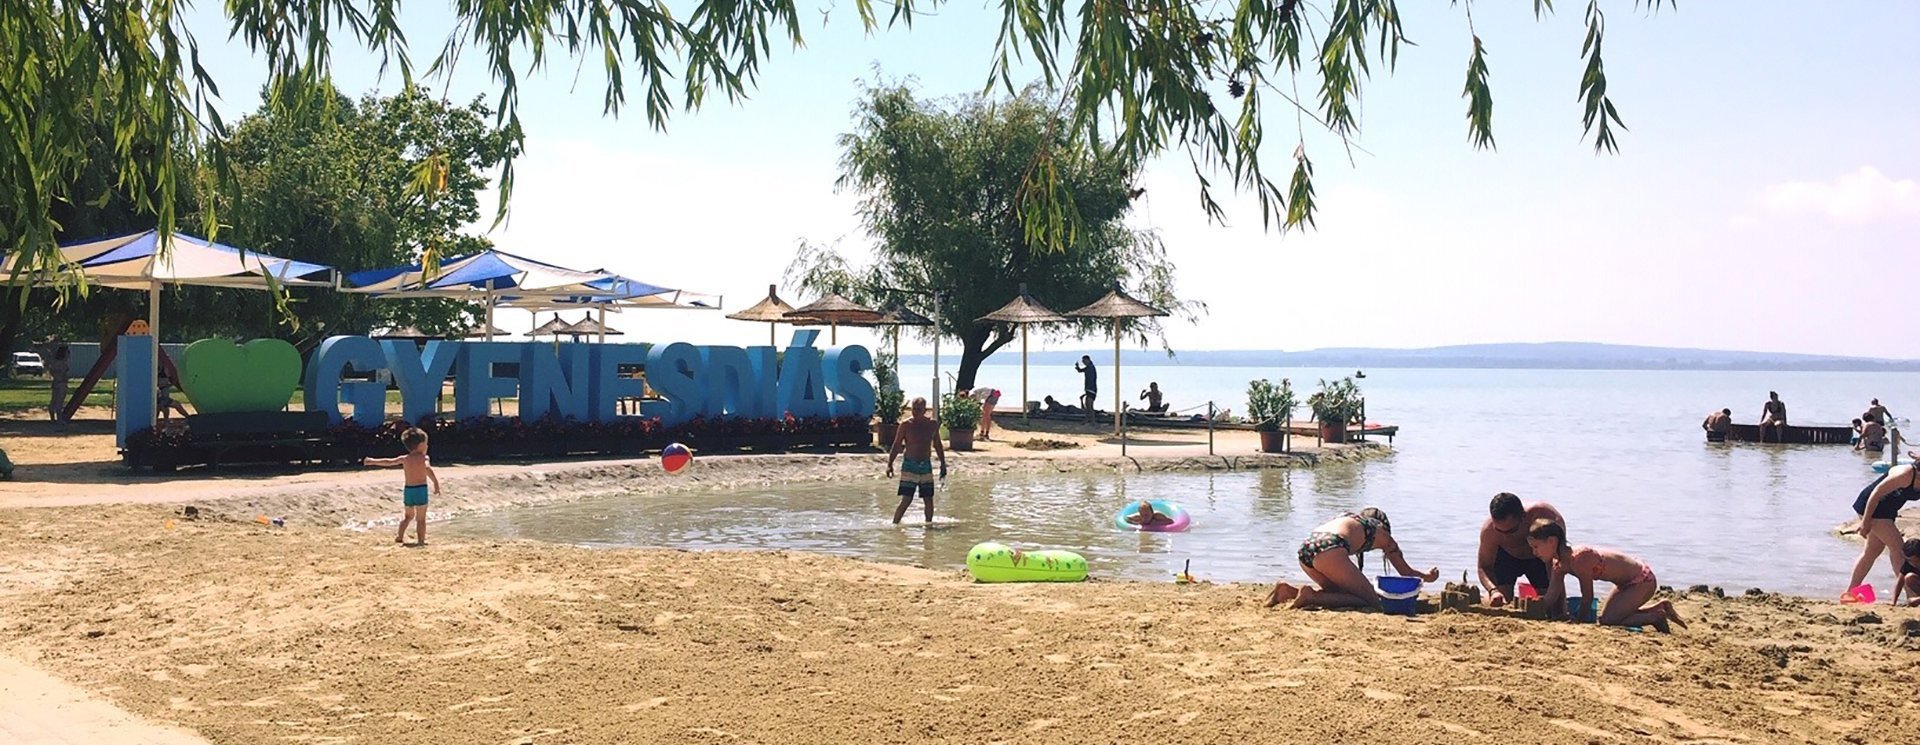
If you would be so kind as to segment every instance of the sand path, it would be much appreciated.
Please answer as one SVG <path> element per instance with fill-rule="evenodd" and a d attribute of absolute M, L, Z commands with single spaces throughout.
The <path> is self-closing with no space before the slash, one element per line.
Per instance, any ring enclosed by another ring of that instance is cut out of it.
<path fill-rule="evenodd" d="M 0 654 L 0 741 L 14 745 L 208 745 L 207 741 L 185 730 L 153 723 L 62 681 L 38 668 L 10 655 Z"/>

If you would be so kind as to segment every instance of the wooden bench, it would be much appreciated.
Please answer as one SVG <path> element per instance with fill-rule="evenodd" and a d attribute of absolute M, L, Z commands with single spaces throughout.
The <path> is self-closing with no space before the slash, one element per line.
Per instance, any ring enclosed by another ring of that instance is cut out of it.
<path fill-rule="evenodd" d="M 195 446 L 206 449 L 209 468 L 218 468 L 222 462 L 284 462 L 297 459 L 304 467 L 313 464 L 315 449 L 329 443 L 326 434 L 328 419 L 326 412 L 279 411 L 189 415 L 186 419 L 190 440 Z M 237 459 L 228 459 L 236 451 L 242 455 Z"/>

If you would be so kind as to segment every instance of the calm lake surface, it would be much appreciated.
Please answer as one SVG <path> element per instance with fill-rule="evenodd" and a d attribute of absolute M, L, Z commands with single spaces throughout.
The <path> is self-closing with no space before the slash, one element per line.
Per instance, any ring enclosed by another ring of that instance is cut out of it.
<path fill-rule="evenodd" d="M 1502 490 L 1553 503 L 1567 515 L 1572 541 L 1620 548 L 1650 561 L 1664 585 L 1716 584 L 1734 591 L 1750 587 L 1825 597 L 1839 592 L 1859 548 L 1830 534 L 1849 517 L 1852 498 L 1873 475 L 1868 466 L 1876 457 L 1833 446 L 1707 445 L 1698 426 L 1708 409 L 1734 408 L 1736 422 L 1754 422 L 1768 390 L 1779 390 L 1795 424 L 1845 424 L 1877 396 L 1899 417 L 1920 409 L 1920 375 L 1901 373 L 1464 370 L 1376 369 L 1362 382 L 1370 419 L 1403 427 L 1391 458 L 1292 472 L 974 478 L 959 469 L 941 491 L 934 528 L 890 526 L 894 485 L 876 474 L 873 481 L 615 498 L 516 509 L 452 519 L 446 527 L 459 533 L 536 539 L 585 545 L 723 549 L 795 549 L 944 568 L 962 567 L 966 549 L 983 540 L 1082 552 L 1100 577 L 1165 581 L 1189 559 L 1196 575 L 1217 581 L 1258 581 L 1302 577 L 1292 555 L 1302 537 L 1331 515 L 1375 505 L 1389 512 L 1410 560 L 1453 577 L 1472 569 L 1477 531 L 1491 495 Z M 1353 371 L 1141 366 L 1124 372 L 1129 395 L 1157 380 L 1177 410 L 1215 400 L 1242 413 L 1247 379 L 1290 377 L 1303 397 L 1319 379 Z M 1183 534 L 1134 534 L 1113 529 L 1112 516 L 1124 502 L 1146 498 L 1171 499 L 1191 512 L 1194 528 Z M 1078 396 L 1079 375 L 1067 369 L 1034 369 L 1030 398 Z M 984 367 L 979 381 L 1019 396 L 1018 364 Z M 931 370 L 909 366 L 902 375 L 911 396 L 931 388 Z M 1111 371 L 1101 364 L 1103 399 L 1111 406 Z M 1884 563 L 1869 580 L 1886 585 Z"/>

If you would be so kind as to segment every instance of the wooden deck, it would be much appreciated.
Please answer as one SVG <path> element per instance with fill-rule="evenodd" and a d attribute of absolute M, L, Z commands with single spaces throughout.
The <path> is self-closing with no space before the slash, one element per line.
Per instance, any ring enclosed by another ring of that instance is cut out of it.
<path fill-rule="evenodd" d="M 1129 428 L 1149 429 L 1205 430 L 1209 428 L 1206 420 L 1195 420 L 1189 417 L 1147 415 L 1130 411 L 1128 418 Z M 1351 425 L 1348 430 L 1350 438 L 1358 436 L 1375 436 L 1386 437 L 1390 440 L 1398 434 L 1399 426 L 1371 423 L 1365 426 Z M 1073 414 L 1038 412 L 1029 414 L 1034 419 L 1059 422 L 1086 422 L 1085 414 Z M 1309 420 L 1291 422 L 1289 429 L 1293 435 L 1312 437 L 1318 435 L 1318 423 Z M 1212 428 L 1218 430 L 1234 430 L 1253 431 L 1253 425 L 1237 422 L 1214 422 Z M 1096 410 L 1093 422 L 1110 426 L 1113 421 L 1111 413 Z M 1016 418 L 1021 415 L 1018 411 L 995 410 L 996 421 L 1007 421 L 1009 417 Z"/>
<path fill-rule="evenodd" d="M 1708 442 L 1768 443 L 1795 444 L 1851 445 L 1854 432 L 1850 426 L 1802 426 L 1788 425 L 1782 428 L 1771 428 L 1763 433 L 1759 424 L 1731 424 L 1728 433 L 1721 438 L 1710 432 L 1706 436 Z"/>

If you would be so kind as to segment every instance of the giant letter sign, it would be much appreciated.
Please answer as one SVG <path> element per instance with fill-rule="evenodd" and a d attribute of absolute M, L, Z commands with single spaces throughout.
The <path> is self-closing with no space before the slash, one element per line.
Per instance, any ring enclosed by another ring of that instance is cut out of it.
<path fill-rule="evenodd" d="M 491 399 L 516 396 L 516 378 L 496 377 L 494 366 L 498 363 L 518 362 L 521 344 L 482 342 L 468 344 L 456 363 L 455 409 L 457 418 L 490 416 Z"/>
<path fill-rule="evenodd" d="M 378 427 L 384 420 L 386 384 L 377 380 L 342 382 L 341 375 L 350 364 L 357 373 L 376 372 L 385 368 L 386 358 L 377 344 L 371 338 L 355 336 L 336 336 L 325 339 L 313 353 L 305 375 L 304 408 L 309 411 L 324 411 L 332 424 L 342 421 L 341 404 L 343 400 L 350 405 L 355 423 L 367 427 Z"/>
<path fill-rule="evenodd" d="M 424 351 L 409 340 L 384 340 L 381 345 L 384 351 L 388 369 L 401 396 L 403 420 L 413 424 L 435 413 L 435 404 L 440 397 L 443 384 L 460 353 L 462 342 L 435 340 L 427 342 Z"/>

